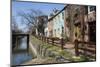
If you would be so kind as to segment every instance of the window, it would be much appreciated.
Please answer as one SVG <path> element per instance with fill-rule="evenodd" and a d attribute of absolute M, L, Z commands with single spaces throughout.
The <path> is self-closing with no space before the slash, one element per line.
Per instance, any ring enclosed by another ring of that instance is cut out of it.
<path fill-rule="evenodd" d="M 60 30 L 58 27 L 58 32 Z"/>
<path fill-rule="evenodd" d="M 55 30 L 55 37 L 56 35 L 56 28 Z"/>
<path fill-rule="evenodd" d="M 60 23 L 60 15 L 58 15 L 58 20 Z"/>
<path fill-rule="evenodd" d="M 88 6 L 84 6 L 85 8 L 85 13 L 87 16 L 88 12 Z"/>
<path fill-rule="evenodd" d="M 89 24 L 89 38 L 91 42 L 96 42 L 96 22 L 95 21 L 90 23 Z"/>
<path fill-rule="evenodd" d="M 64 12 L 62 12 L 62 19 L 64 19 Z"/>
<path fill-rule="evenodd" d="M 92 11 L 96 11 L 96 7 L 94 6 L 90 6 L 90 13 Z"/>
<path fill-rule="evenodd" d="M 62 25 L 62 34 L 64 31 L 64 27 Z"/>

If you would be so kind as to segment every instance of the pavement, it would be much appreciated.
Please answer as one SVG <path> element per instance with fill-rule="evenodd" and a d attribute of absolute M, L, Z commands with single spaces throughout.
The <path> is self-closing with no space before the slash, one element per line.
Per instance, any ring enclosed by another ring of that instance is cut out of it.
<path fill-rule="evenodd" d="M 67 43 L 64 45 L 64 49 L 69 52 L 74 56 L 75 56 L 75 51 L 74 44 L 72 43 Z"/>

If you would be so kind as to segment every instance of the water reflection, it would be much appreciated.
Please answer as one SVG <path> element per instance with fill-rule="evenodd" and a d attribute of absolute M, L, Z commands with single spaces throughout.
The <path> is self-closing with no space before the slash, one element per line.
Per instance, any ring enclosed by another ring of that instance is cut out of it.
<path fill-rule="evenodd" d="M 27 49 L 27 37 L 23 37 L 21 40 L 19 47 L 19 49 Z"/>
<path fill-rule="evenodd" d="M 13 51 L 12 58 L 12 62 L 11 60 L 12 65 L 19 65 L 27 61 L 32 59 L 32 55 L 27 52 L 27 42 L 27 37 L 23 37 L 19 38 L 17 42 L 19 42 L 15 45 L 17 45 Z M 26 50 L 26 51 L 20 51 L 22 50 Z"/>
<path fill-rule="evenodd" d="M 13 54 L 12 57 L 12 65 L 19 65 L 27 61 L 32 59 L 32 58 L 31 54 L 26 53 L 28 52 L 24 52 L 22 53 Z"/>

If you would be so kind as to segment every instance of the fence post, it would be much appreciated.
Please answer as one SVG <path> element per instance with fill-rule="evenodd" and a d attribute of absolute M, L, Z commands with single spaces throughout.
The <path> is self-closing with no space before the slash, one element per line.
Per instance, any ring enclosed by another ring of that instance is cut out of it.
<path fill-rule="evenodd" d="M 43 41 L 43 37 L 41 36 L 42 37 L 42 41 Z"/>
<path fill-rule="evenodd" d="M 48 42 L 48 36 L 47 38 L 47 44 Z"/>
<path fill-rule="evenodd" d="M 40 40 L 42 40 L 42 35 L 41 38 Z"/>
<path fill-rule="evenodd" d="M 78 45 L 79 44 L 77 38 L 75 41 L 75 52 L 76 56 L 79 56 Z"/>
<path fill-rule="evenodd" d="M 44 37 L 44 42 L 46 42 L 46 37 Z"/>
<path fill-rule="evenodd" d="M 44 40 L 44 36 L 42 36 L 43 38 L 43 42 Z"/>
<path fill-rule="evenodd" d="M 54 45 L 54 38 L 52 38 L 52 45 Z"/>
<path fill-rule="evenodd" d="M 30 36 L 28 33 L 27 38 L 27 51 L 29 54 L 29 46 L 30 42 L 29 44 Z"/>
<path fill-rule="evenodd" d="M 64 48 L 63 45 L 64 47 L 64 42 L 62 37 L 61 39 L 61 47 L 62 51 Z"/>
<path fill-rule="evenodd" d="M 46 44 L 47 42 L 47 36 L 46 38 Z"/>

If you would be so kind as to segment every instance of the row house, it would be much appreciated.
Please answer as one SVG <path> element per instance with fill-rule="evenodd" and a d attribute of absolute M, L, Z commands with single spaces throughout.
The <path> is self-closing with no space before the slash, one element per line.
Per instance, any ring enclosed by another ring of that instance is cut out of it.
<path fill-rule="evenodd" d="M 77 39 L 83 41 L 90 41 L 95 42 L 96 40 L 96 7 L 94 6 L 88 5 L 90 6 L 86 5 L 76 5 L 72 4 L 71 6 L 71 4 L 67 4 L 63 9 L 57 12 L 48 18 L 48 22 L 47 27 L 48 37 L 55 37 L 62 38 L 62 37 L 66 39 L 68 40 L 66 41 L 74 42 L 76 38 Z"/>
<path fill-rule="evenodd" d="M 64 9 L 60 10 L 62 11 L 57 11 L 57 12 L 52 14 L 55 14 L 49 18 L 48 21 L 49 35 L 51 37 L 55 37 L 62 38 L 62 36 L 64 32 Z"/>
<path fill-rule="evenodd" d="M 89 6 L 88 9 L 88 31 L 89 33 L 88 32 L 89 37 L 89 41 L 96 42 L 96 6 Z"/>
<path fill-rule="evenodd" d="M 37 20 L 36 23 L 37 21 L 36 26 L 36 31 L 35 29 L 36 35 L 45 35 L 45 29 L 47 26 L 48 20 L 48 16 L 46 15 L 40 15 L 42 16 L 38 16 L 36 20 Z"/>
<path fill-rule="evenodd" d="M 48 24 L 47 22 L 46 26 L 44 30 L 46 38 L 47 37 L 52 37 L 53 35 L 53 20 L 49 19 L 52 17 L 50 16 L 48 16 Z"/>
<path fill-rule="evenodd" d="M 74 6 L 75 7 L 74 5 L 66 5 L 66 7 L 64 11 L 65 11 L 64 22 L 64 28 L 65 36 L 67 40 L 68 41 L 73 42 L 74 38 L 74 26 L 73 22 L 74 24 L 73 17 L 73 16 L 75 12 Z"/>
<path fill-rule="evenodd" d="M 79 5 L 67 5 L 67 7 L 65 13 L 66 13 L 65 18 L 65 31 L 67 32 L 68 30 L 69 34 L 69 40 L 73 42 L 74 42 L 75 38 L 76 39 L 83 41 L 90 41 L 95 42 L 96 40 L 96 7 L 95 6 L 91 6 Z M 68 33 L 65 34 L 68 35 Z"/>
<path fill-rule="evenodd" d="M 49 19 L 48 22 L 48 36 L 51 37 L 53 36 L 53 20 L 50 19 L 50 17 L 47 19 Z"/>

